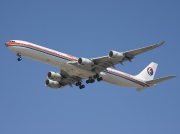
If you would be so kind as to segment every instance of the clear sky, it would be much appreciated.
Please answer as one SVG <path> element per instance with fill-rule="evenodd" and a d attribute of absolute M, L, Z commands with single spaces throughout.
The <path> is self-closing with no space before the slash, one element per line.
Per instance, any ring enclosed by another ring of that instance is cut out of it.
<path fill-rule="evenodd" d="M 0 51 L 1 55 L 0 100 L 0 134 L 7 134 L 78 134 L 159 134 L 159 133 L 166 134 L 179 134 L 180 130 L 180 88 L 179 83 L 180 53 L 180 1 L 176 0 L 135 0 L 91 0 L 87 1 L 83 0 L 31 0 L 27 1 L 21 0 L 1 0 L 0 5 Z M 5 42 L 12 39 L 17 39 L 24 40 L 79 57 L 92 58 L 107 55 L 110 50 L 125 51 L 157 43 L 166 40 L 165 44 L 161 47 L 136 57 L 132 63 L 126 61 L 123 65 L 117 65 L 116 69 L 133 75 L 137 74 L 152 61 L 159 64 L 156 74 L 156 78 L 169 75 L 177 75 L 177 78 L 161 83 L 154 87 L 138 92 L 134 89 L 120 87 L 103 82 L 86 85 L 85 89 L 67 87 L 61 90 L 55 90 L 45 87 L 44 83 L 49 71 L 60 71 L 58 68 L 25 58 L 23 58 L 22 62 L 18 62 L 15 54 L 5 47 Z"/>

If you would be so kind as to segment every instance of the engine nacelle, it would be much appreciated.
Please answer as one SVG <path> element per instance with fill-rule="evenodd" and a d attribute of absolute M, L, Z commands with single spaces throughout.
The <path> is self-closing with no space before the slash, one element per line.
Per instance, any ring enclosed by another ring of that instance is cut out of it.
<path fill-rule="evenodd" d="M 94 65 L 93 61 L 92 61 L 89 59 L 84 58 L 80 58 L 79 57 L 78 62 L 80 65 L 88 66 L 92 67 Z"/>
<path fill-rule="evenodd" d="M 109 54 L 109 58 L 113 58 L 117 61 L 121 61 L 125 58 L 124 57 L 123 53 L 115 51 L 110 51 Z"/>
<path fill-rule="evenodd" d="M 47 77 L 48 75 L 48 79 L 55 81 L 61 81 L 62 77 L 59 73 L 53 72 L 48 72 Z"/>
<path fill-rule="evenodd" d="M 51 80 L 47 79 L 49 80 L 46 80 L 45 85 L 51 88 L 60 88 L 61 86 L 59 83 L 59 82 Z"/>

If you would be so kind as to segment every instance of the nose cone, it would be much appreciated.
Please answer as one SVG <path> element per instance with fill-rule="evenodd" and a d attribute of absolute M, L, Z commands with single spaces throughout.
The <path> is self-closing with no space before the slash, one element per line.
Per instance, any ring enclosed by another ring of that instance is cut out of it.
<path fill-rule="evenodd" d="M 5 43 L 5 44 L 7 48 L 10 44 L 11 46 L 11 41 L 10 43 L 9 41 Z"/>
<path fill-rule="evenodd" d="M 11 41 L 9 41 L 5 43 L 5 46 L 8 47 L 13 44 L 15 43 Z"/>
<path fill-rule="evenodd" d="M 8 46 L 8 42 L 6 42 L 5 44 L 6 48 Z"/>

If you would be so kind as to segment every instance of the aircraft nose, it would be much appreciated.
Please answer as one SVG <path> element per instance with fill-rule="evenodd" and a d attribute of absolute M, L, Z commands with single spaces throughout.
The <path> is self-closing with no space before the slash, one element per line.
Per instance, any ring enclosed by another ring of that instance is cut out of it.
<path fill-rule="evenodd" d="M 5 44 L 6 48 L 8 45 L 7 41 Z"/>
<path fill-rule="evenodd" d="M 10 41 L 9 41 L 5 43 L 6 48 L 7 47 L 13 43 Z"/>

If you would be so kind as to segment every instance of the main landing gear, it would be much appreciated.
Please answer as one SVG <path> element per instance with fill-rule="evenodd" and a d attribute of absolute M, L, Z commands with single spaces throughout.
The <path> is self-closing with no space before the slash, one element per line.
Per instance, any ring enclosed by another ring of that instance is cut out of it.
<path fill-rule="evenodd" d="M 96 78 L 98 82 L 102 81 L 104 79 L 101 77 L 99 77 L 99 74 L 95 74 L 92 79 L 92 77 L 91 77 L 87 80 L 86 81 L 87 84 L 92 83 L 96 82 L 95 81 Z"/>
<path fill-rule="evenodd" d="M 96 79 L 98 82 L 99 82 L 103 80 L 103 78 L 98 75 L 100 74 L 96 74 L 92 77 L 89 77 L 88 81 L 87 79 L 86 82 L 87 84 L 92 83 L 94 83 Z M 74 84 L 77 86 L 79 86 L 80 89 L 86 88 L 85 87 L 84 83 L 83 85 L 80 81 Z"/>
<path fill-rule="evenodd" d="M 22 60 L 21 55 L 20 53 L 17 53 L 18 58 L 16 59 L 19 61 L 21 61 Z"/>
<path fill-rule="evenodd" d="M 77 87 L 78 85 L 80 89 L 81 89 L 85 88 L 85 84 L 84 86 L 81 82 L 77 82 L 76 85 Z"/>

